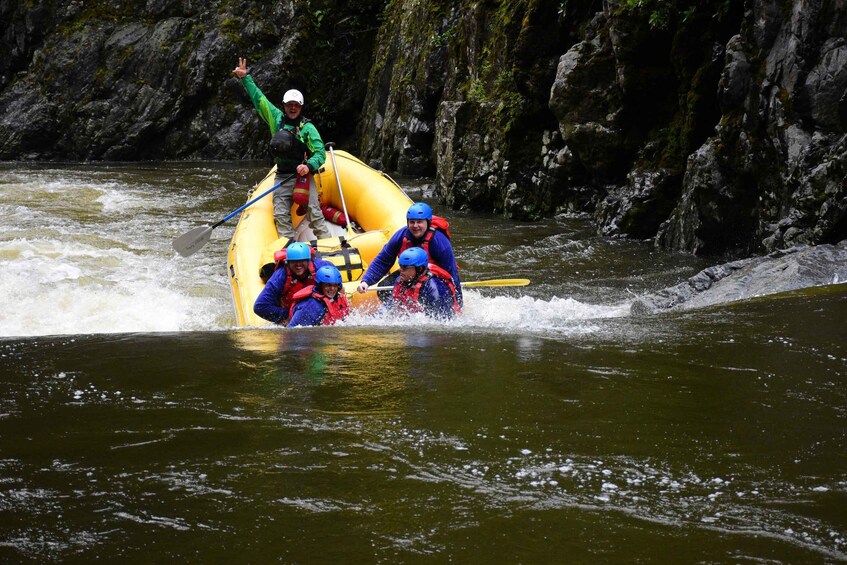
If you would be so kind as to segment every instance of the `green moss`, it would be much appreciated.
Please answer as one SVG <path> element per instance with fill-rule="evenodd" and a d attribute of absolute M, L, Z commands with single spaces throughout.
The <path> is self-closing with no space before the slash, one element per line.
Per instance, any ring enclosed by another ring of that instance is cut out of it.
<path fill-rule="evenodd" d="M 177 63 L 179 69 L 182 70 L 187 66 L 187 61 L 194 51 L 194 47 L 200 42 L 206 33 L 206 29 L 204 24 L 195 21 L 195 22 L 179 40 L 185 43 L 189 48 L 182 49 L 180 60 Z"/>
<path fill-rule="evenodd" d="M 102 23 L 120 23 L 143 20 L 144 8 L 143 3 L 86 0 L 81 11 L 74 19 L 61 23 L 57 28 L 58 33 L 66 37 L 70 37 L 83 30 Z"/>
<path fill-rule="evenodd" d="M 115 55 L 115 60 L 121 63 L 123 63 L 131 59 L 134 54 L 134 49 L 130 46 L 125 46 L 118 51 Z"/>
<path fill-rule="evenodd" d="M 471 80 L 467 87 L 467 96 L 468 101 L 481 102 L 487 101 L 488 97 L 487 96 L 485 87 L 482 80 L 479 78 Z"/>
<path fill-rule="evenodd" d="M 220 21 L 219 27 L 223 32 L 227 34 L 232 33 L 240 33 L 241 25 L 240 19 L 233 17 L 225 17 Z"/>
<path fill-rule="evenodd" d="M 219 27 L 224 37 L 226 37 L 230 42 L 239 47 L 242 47 L 242 35 L 241 33 L 242 23 L 240 18 L 232 17 L 225 17 L 220 22 Z"/>
<path fill-rule="evenodd" d="M 108 75 L 108 69 L 104 67 L 99 67 L 95 74 L 95 84 L 102 85 L 105 81 Z"/>
<path fill-rule="evenodd" d="M 482 13 L 483 21 L 479 23 L 488 30 L 484 35 L 485 42 L 481 47 L 478 59 L 474 62 L 478 68 L 476 75 L 468 78 L 461 91 L 467 100 L 477 102 L 499 102 L 495 115 L 500 129 L 507 131 L 511 129 L 520 116 L 524 101 L 517 86 L 516 72 L 510 55 L 514 38 L 518 36 L 518 27 L 523 28 L 528 26 L 527 19 L 529 13 L 528 2 L 521 0 L 501 2 L 494 11 L 488 14 Z M 460 36 L 455 39 L 459 44 L 465 42 L 466 38 Z"/>
<path fill-rule="evenodd" d="M 78 19 L 85 21 L 97 20 L 101 21 L 116 22 L 125 21 L 136 17 L 137 15 L 134 9 L 134 3 L 130 2 L 126 3 L 107 1 L 87 1 L 83 3 L 84 7 Z"/>

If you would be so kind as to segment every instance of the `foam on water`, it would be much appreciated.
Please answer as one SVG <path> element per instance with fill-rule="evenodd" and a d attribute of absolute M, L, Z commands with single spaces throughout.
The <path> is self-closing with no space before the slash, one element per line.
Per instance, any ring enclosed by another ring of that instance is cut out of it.
<path fill-rule="evenodd" d="M 549 301 L 528 296 L 484 296 L 481 292 L 465 288 L 463 314 L 450 322 L 428 317 L 422 314 L 399 315 L 383 312 L 372 314 L 353 313 L 342 325 L 387 326 L 407 327 L 411 324 L 417 327 L 436 326 L 448 327 L 452 330 L 465 329 L 520 330 L 526 332 L 575 334 L 595 331 L 598 327 L 591 321 L 623 316 L 629 313 L 629 304 L 608 306 L 587 304 L 568 298 L 552 297 Z"/>
<path fill-rule="evenodd" d="M 163 332 L 222 328 L 231 325 L 233 320 L 224 271 L 218 254 L 180 262 L 169 244 L 180 228 L 157 218 L 174 205 L 174 199 L 148 187 L 128 186 L 108 180 L 70 178 L 57 180 L 44 174 L 34 174 L 32 178 L 18 174 L 0 185 L 0 220 L 5 228 L 0 237 L 0 290 L 9 306 L 0 311 L 0 336 L 37 336 L 41 335 L 133 332 Z"/>
<path fill-rule="evenodd" d="M 12 307 L 0 310 L 0 335 L 11 336 L 129 332 L 168 331 L 214 327 L 219 324 L 218 319 L 229 305 L 218 293 L 218 285 L 207 287 L 207 293 L 200 292 L 203 285 L 192 287 L 176 276 L 171 262 L 161 257 L 114 247 L 103 249 L 77 241 L 73 242 L 48 239 L 39 241 L 15 240 L 0 243 L 0 287 Z"/>

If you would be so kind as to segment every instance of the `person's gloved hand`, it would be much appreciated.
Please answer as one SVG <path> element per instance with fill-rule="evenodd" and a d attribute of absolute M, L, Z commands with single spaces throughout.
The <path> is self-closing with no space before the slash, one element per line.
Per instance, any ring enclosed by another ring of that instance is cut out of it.
<path fill-rule="evenodd" d="M 367 282 L 363 281 L 358 285 L 357 290 L 360 293 L 365 293 L 370 285 Z"/>

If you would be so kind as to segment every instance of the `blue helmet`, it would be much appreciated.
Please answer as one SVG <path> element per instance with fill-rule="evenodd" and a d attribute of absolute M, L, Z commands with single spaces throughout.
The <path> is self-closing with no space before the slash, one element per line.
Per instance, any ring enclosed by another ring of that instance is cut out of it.
<path fill-rule="evenodd" d="M 307 260 L 311 259 L 311 249 L 308 244 L 300 242 L 294 242 L 286 249 L 286 260 L 290 261 L 301 260 Z"/>
<path fill-rule="evenodd" d="M 329 265 L 324 265 L 317 270 L 315 277 L 316 283 L 321 284 L 321 283 L 342 284 L 342 278 L 340 272 L 335 266 Z"/>
<path fill-rule="evenodd" d="M 408 221 L 414 219 L 431 221 L 433 217 L 433 213 L 432 209 L 428 204 L 421 202 L 416 202 L 408 209 L 406 217 Z"/>
<path fill-rule="evenodd" d="M 412 247 L 402 252 L 399 257 L 399 265 L 402 267 L 407 267 L 411 266 L 418 267 L 423 267 L 427 265 L 429 260 L 427 252 L 423 249 L 419 247 Z"/>

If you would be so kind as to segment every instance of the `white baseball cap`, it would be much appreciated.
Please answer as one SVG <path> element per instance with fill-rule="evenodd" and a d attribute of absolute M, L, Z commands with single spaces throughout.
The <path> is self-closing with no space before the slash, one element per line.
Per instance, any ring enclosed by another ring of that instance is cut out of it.
<path fill-rule="evenodd" d="M 296 102 L 300 104 L 301 106 L 304 105 L 304 98 L 301 92 L 295 89 L 291 89 L 286 92 L 283 97 L 283 103 Z"/>

